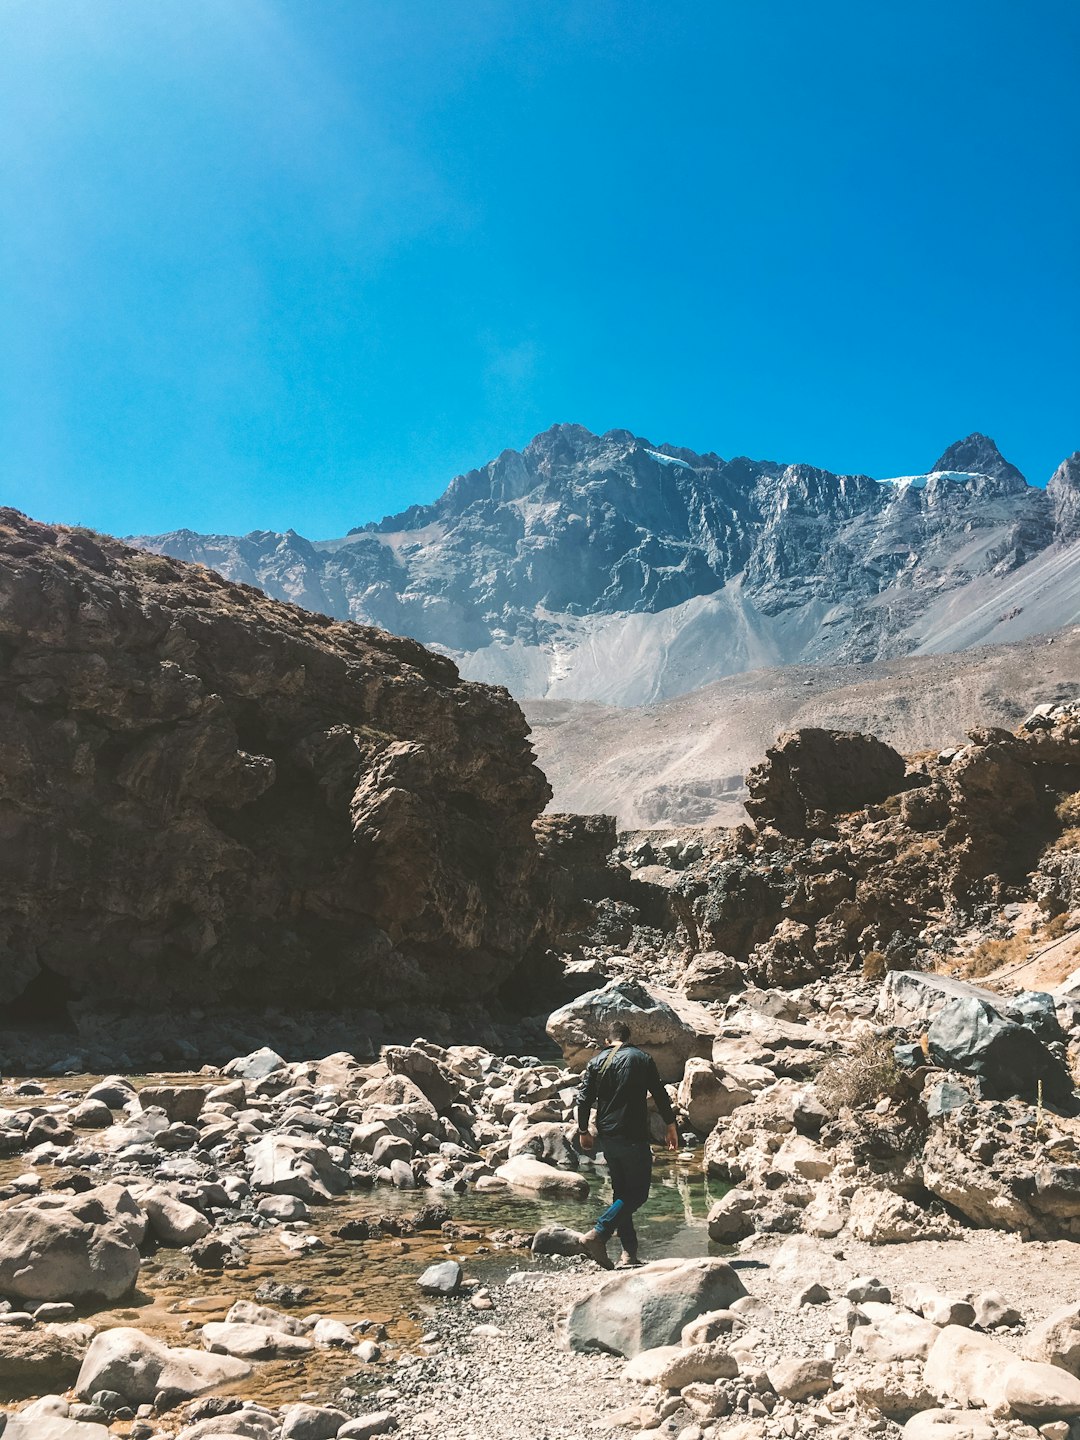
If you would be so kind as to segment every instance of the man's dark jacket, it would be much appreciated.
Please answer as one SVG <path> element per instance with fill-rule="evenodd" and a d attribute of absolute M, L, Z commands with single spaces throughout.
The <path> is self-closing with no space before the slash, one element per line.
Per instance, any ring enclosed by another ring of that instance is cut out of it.
<path fill-rule="evenodd" d="M 592 1107 L 596 1107 L 596 1129 L 599 1140 L 610 1139 L 631 1143 L 650 1143 L 650 1132 L 647 1099 L 651 1092 L 665 1125 L 675 1123 L 675 1114 L 653 1059 L 643 1051 L 628 1043 L 601 1052 L 591 1060 L 584 1071 L 576 1102 L 578 1128 L 581 1133 L 588 1132 Z"/>

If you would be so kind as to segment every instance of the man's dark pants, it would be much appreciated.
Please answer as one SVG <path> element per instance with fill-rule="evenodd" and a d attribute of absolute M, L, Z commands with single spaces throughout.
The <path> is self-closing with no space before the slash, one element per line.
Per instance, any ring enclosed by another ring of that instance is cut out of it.
<path fill-rule="evenodd" d="M 633 1221 L 633 1213 L 645 1203 L 650 1191 L 652 1167 L 652 1147 L 646 1142 L 627 1142 L 605 1136 L 600 1143 L 608 1168 L 613 1197 L 612 1203 L 599 1218 L 594 1227 L 597 1234 L 606 1241 L 614 1230 L 618 1235 L 624 1249 L 630 1256 L 637 1256 L 638 1240 Z"/>

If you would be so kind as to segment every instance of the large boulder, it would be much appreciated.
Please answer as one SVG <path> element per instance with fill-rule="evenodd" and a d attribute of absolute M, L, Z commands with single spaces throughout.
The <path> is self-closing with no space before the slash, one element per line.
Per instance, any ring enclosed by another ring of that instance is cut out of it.
<path fill-rule="evenodd" d="M 212 1224 L 198 1209 L 173 1195 L 163 1186 L 138 1187 L 134 1196 L 147 1215 L 149 1231 L 158 1243 L 167 1247 L 182 1247 L 190 1245 L 209 1234 Z"/>
<path fill-rule="evenodd" d="M 760 765 L 753 767 L 747 776 L 746 810 L 758 825 L 771 825 L 789 835 L 805 834 L 810 814 L 819 810 L 832 814 L 852 811 L 880 802 L 903 788 L 907 764 L 900 753 L 874 737 L 852 732 L 808 728 L 781 734 Z"/>
<path fill-rule="evenodd" d="M 934 1216 L 907 1199 L 892 1192 L 861 1186 L 850 1198 L 849 1225 L 853 1238 L 872 1244 L 893 1244 L 918 1240 L 945 1239 L 955 1232 L 955 1227 L 946 1217 Z"/>
<path fill-rule="evenodd" d="M 420 1135 L 435 1134 L 440 1130 L 438 1112 L 423 1090 L 407 1074 L 392 1074 L 370 1079 L 362 1085 L 357 1094 L 356 1099 L 367 1121 L 405 1119 Z"/>
<path fill-rule="evenodd" d="M 72 1196 L 50 1194 L 21 1201 L 4 1212 L 0 1233 L 0 1294 L 31 1301 L 116 1301 L 130 1293 L 138 1274 L 140 1261 L 138 1245 L 145 1231 L 146 1219 L 125 1190 L 115 1185 Z"/>
<path fill-rule="evenodd" d="M 949 1326 L 942 1330 L 935 1340 L 927 1358 L 924 1377 L 927 1387 L 942 1400 L 952 1400 L 960 1405 L 994 1410 L 1004 1405 L 1004 1376 L 1016 1356 L 998 1340 L 963 1327 Z"/>
<path fill-rule="evenodd" d="M 975 996 L 954 999 L 935 1016 L 927 1031 L 930 1058 L 939 1066 L 977 1076 L 988 1099 L 1001 1099 L 1016 1095 L 1035 1100 L 1040 1084 L 1045 1099 L 1058 1102 L 1072 1096 L 1073 1084 L 1067 1069 L 1038 1038 L 1032 1029 L 1005 1018 L 993 1005 Z"/>
<path fill-rule="evenodd" d="M 460 1080 L 434 1057 L 419 1047 L 415 1046 L 390 1046 L 385 1048 L 382 1057 L 391 1074 L 407 1076 L 421 1092 L 438 1113 L 444 1112 L 462 1099 L 462 1086 Z"/>
<path fill-rule="evenodd" d="M 900 1026 L 925 1026 L 952 1001 L 959 999 L 975 999 L 999 1008 L 1003 1003 L 1000 996 L 984 988 L 970 984 L 951 976 L 929 971 L 890 971 L 883 980 L 876 1013 L 883 1023 Z"/>
<path fill-rule="evenodd" d="M 709 1135 L 718 1120 L 731 1114 L 734 1109 L 751 1101 L 753 1093 L 724 1072 L 723 1068 L 708 1060 L 692 1057 L 686 1063 L 682 1079 L 678 1088 L 678 1103 L 687 1118 L 690 1128 L 699 1135 Z"/>
<path fill-rule="evenodd" d="M 614 1019 L 629 1025 L 631 1042 L 653 1056 L 663 1081 L 679 1081 L 689 1057 L 709 1058 L 717 1026 L 714 1017 L 702 1006 L 661 987 L 643 985 L 633 980 L 615 980 L 596 990 L 590 991 L 552 1013 L 547 1022 L 547 1033 L 559 1045 L 569 1066 L 582 1070 L 592 1056 L 607 1045 L 607 1028 Z"/>
<path fill-rule="evenodd" d="M 559 1169 L 577 1170 L 579 1166 L 578 1155 L 570 1141 L 566 1125 L 560 1123 L 547 1121 L 525 1126 L 511 1135 L 508 1154 L 510 1159 L 520 1155 L 529 1155 Z"/>
<path fill-rule="evenodd" d="M 252 1374 L 250 1365 L 229 1356 L 211 1355 L 200 1350 L 171 1347 L 133 1328 L 120 1327 L 103 1331 L 93 1341 L 83 1361 L 75 1387 L 81 1399 L 89 1400 L 100 1390 L 111 1390 L 118 1394 L 131 1406 L 156 1403 L 159 1409 L 169 1408 L 228 1383 L 238 1383 Z"/>
<path fill-rule="evenodd" d="M 1033 1361 L 1057 1366 L 1080 1378 L 1080 1304 L 1073 1302 L 1052 1312 L 1046 1319 L 1032 1327 L 1025 1339 L 1022 1349 L 1024 1357 Z"/>
<path fill-rule="evenodd" d="M 251 1168 L 250 1182 L 253 1189 L 266 1193 L 295 1196 L 307 1202 L 324 1203 L 348 1190 L 348 1175 L 336 1166 L 325 1146 L 311 1138 L 288 1135 L 271 1135 L 262 1138 L 249 1147 L 247 1158 Z"/>
<path fill-rule="evenodd" d="M 731 1303 L 747 1293 L 737 1273 L 724 1260 L 702 1257 L 689 1260 L 667 1259 L 608 1277 L 569 1308 L 557 1326 L 561 1344 L 573 1351 L 604 1351 L 630 1357 L 658 1347 L 679 1344 L 684 1325 L 709 1311 L 730 1308 Z"/>

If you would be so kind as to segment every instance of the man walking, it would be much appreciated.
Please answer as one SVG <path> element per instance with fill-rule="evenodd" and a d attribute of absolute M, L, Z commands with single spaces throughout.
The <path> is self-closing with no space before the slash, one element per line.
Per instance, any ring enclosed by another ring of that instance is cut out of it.
<path fill-rule="evenodd" d="M 679 1145 L 675 1114 L 652 1057 L 630 1043 L 630 1027 L 616 1020 L 606 1029 L 610 1047 L 593 1058 L 585 1069 L 576 1102 L 579 1142 L 583 1150 L 593 1150 L 594 1140 L 589 1128 L 592 1109 L 596 1108 L 596 1137 L 608 1165 L 613 1201 L 589 1231 L 579 1237 L 582 1248 L 603 1269 L 613 1269 L 606 1247 L 613 1230 L 623 1245 L 620 1267 L 639 1265 L 638 1242 L 632 1215 L 648 1198 L 651 1183 L 652 1157 L 647 1103 L 650 1092 L 667 1127 L 666 1146 L 675 1151 Z"/>

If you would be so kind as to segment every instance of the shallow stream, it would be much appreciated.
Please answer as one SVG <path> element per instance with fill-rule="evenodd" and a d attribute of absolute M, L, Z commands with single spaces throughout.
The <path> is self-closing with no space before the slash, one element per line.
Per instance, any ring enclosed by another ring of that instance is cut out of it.
<path fill-rule="evenodd" d="M 399 1191 L 383 1185 L 368 1191 L 353 1191 L 311 1211 L 307 1232 L 319 1236 L 324 1246 L 298 1255 L 284 1248 L 277 1230 L 244 1223 L 217 1225 L 222 1236 L 235 1235 L 251 1259 L 245 1267 L 216 1272 L 197 1269 L 184 1251 L 159 1249 L 143 1263 L 137 1292 L 124 1305 L 85 1313 L 97 1326 L 131 1325 L 175 1344 L 200 1345 L 199 1325 L 222 1318 L 235 1300 L 256 1300 L 256 1290 L 268 1281 L 306 1287 L 309 1292 L 291 1313 L 306 1315 L 316 1312 L 349 1321 L 369 1320 L 387 1329 L 386 1360 L 424 1348 L 420 1343 L 442 1305 L 467 1301 L 427 1300 L 417 1291 L 416 1278 L 427 1265 L 452 1253 L 461 1261 L 467 1280 L 494 1284 L 512 1270 L 569 1263 L 535 1258 L 525 1247 L 495 1244 L 485 1237 L 498 1230 L 532 1231 L 553 1223 L 586 1230 L 610 1199 L 604 1166 L 586 1160 L 584 1171 L 590 1181 L 589 1199 L 542 1199 L 517 1191 L 455 1193 L 439 1190 Z M 706 1217 L 711 1203 L 728 1187 L 709 1183 L 701 1170 L 700 1153 L 682 1152 L 678 1157 L 657 1153 L 651 1197 L 636 1217 L 644 1259 L 723 1252 L 708 1240 Z M 347 1376 L 363 1388 L 380 1381 L 383 1365 L 360 1366 L 351 1353 L 319 1349 L 300 1359 L 262 1362 L 243 1388 L 249 1398 L 280 1404 L 308 1390 L 331 1396 Z M 438 1231 L 401 1238 L 343 1241 L 332 1233 L 351 1220 L 399 1212 L 406 1216 L 430 1202 L 447 1205 L 456 1224 L 483 1232 L 483 1238 L 449 1240 Z M 80 1076 L 47 1083 L 45 1103 L 59 1092 L 84 1092 L 101 1077 Z M 0 1184 L 30 1169 L 24 1156 L 0 1162 Z M 141 1076 L 136 1083 L 176 1082 L 201 1076 Z M 477 1312 L 477 1323 L 498 1322 L 498 1312 Z M 42 1183 L 48 1188 L 52 1176 L 42 1168 Z"/>

